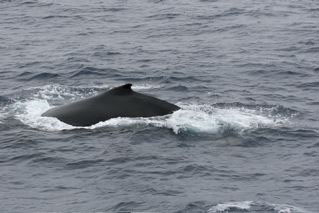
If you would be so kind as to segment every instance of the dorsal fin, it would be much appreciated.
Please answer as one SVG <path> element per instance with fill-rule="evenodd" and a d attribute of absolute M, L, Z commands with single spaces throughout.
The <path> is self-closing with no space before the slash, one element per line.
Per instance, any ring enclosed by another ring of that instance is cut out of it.
<path fill-rule="evenodd" d="M 128 84 L 123 85 L 117 88 L 129 89 L 127 90 L 133 90 L 131 89 L 132 85 L 131 83 L 126 83 Z"/>
<path fill-rule="evenodd" d="M 117 95 L 126 95 L 132 92 L 133 90 L 131 89 L 132 85 L 133 84 L 129 83 L 118 87 L 116 87 L 110 90 L 109 93 Z"/>

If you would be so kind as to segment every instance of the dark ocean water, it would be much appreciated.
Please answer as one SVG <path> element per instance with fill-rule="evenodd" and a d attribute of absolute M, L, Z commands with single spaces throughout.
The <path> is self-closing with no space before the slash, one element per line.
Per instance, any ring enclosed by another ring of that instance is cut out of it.
<path fill-rule="evenodd" d="M 0 0 L 0 206 L 0 212 L 128 212 L 132 211 L 153 212 L 217 212 L 314 213 L 319 212 L 319 0 L 138 0 L 63 0 Z M 179 105 L 183 108 L 169 116 L 149 118 L 117 118 L 86 128 L 75 128 L 52 118 L 44 118 L 39 115 L 50 108 L 93 95 L 124 83 L 133 83 L 133 90 L 155 96 Z"/>

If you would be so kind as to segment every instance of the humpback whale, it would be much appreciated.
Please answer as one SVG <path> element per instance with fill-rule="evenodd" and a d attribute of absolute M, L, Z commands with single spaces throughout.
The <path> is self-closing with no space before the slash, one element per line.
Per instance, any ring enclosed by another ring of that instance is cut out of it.
<path fill-rule="evenodd" d="M 180 108 L 175 105 L 160 99 L 133 91 L 131 87 L 133 84 L 127 84 L 117 87 L 93 97 L 50 109 L 42 114 L 42 116 L 49 117 L 54 117 L 65 123 L 75 126 L 89 126 L 112 118 L 121 117 L 145 117 L 160 116 L 172 113 Z"/>

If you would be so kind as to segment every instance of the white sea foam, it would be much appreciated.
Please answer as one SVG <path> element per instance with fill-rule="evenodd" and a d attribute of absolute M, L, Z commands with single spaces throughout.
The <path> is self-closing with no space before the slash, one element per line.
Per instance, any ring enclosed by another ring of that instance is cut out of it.
<path fill-rule="evenodd" d="M 51 107 L 46 99 L 36 99 L 23 102 L 18 102 L 14 105 L 16 118 L 25 124 L 35 128 L 52 131 L 57 131 L 66 129 L 85 128 L 92 129 L 106 126 L 115 127 L 120 126 L 143 125 L 148 125 L 163 128 L 168 128 L 173 130 L 177 134 L 187 131 L 201 133 L 213 133 L 211 134 L 221 133 L 226 130 L 231 130 L 240 132 L 249 129 L 253 129 L 261 127 L 272 127 L 280 125 L 286 122 L 286 118 L 278 119 L 280 118 L 263 115 L 255 110 L 240 108 L 216 108 L 204 105 L 187 105 L 179 104 L 182 109 L 177 111 L 170 115 L 147 118 L 115 118 L 87 127 L 75 127 L 64 123 L 54 118 L 43 117 L 40 115 Z"/>
<path fill-rule="evenodd" d="M 246 201 L 239 201 L 237 202 L 231 202 L 221 203 L 211 207 L 207 212 L 208 213 L 223 213 L 240 212 L 244 210 L 249 212 L 249 210 L 261 212 L 265 212 L 282 213 L 312 213 L 308 211 L 301 208 L 285 204 L 273 204 L 264 202 Z M 266 206 L 267 210 L 264 210 Z"/>
<path fill-rule="evenodd" d="M 271 204 L 274 208 L 275 211 L 279 213 L 311 213 L 311 212 L 301 208 L 285 204 Z"/>
<path fill-rule="evenodd" d="M 198 132 L 217 133 L 227 130 L 243 131 L 249 129 L 253 129 L 261 127 L 272 127 L 280 125 L 284 123 L 287 119 L 276 119 L 258 113 L 258 111 L 241 108 L 215 108 L 210 106 L 204 105 L 181 105 L 182 109 L 172 114 L 167 120 L 166 126 L 174 130 L 175 133 L 178 133 L 182 131 L 187 130 Z"/>
<path fill-rule="evenodd" d="M 239 202 L 230 202 L 226 203 L 218 204 L 215 206 L 211 207 L 208 211 L 208 213 L 212 213 L 223 212 L 228 212 L 228 210 L 232 208 L 236 208 L 238 210 L 249 210 L 251 207 L 251 203 L 252 205 L 253 201 L 243 201 Z"/>
<path fill-rule="evenodd" d="M 58 130 L 73 129 L 74 127 L 70 125 L 64 123 L 55 118 L 46 117 L 42 117 L 41 114 L 51 108 L 50 107 L 50 106 L 46 100 L 41 100 L 37 99 L 39 100 L 32 100 L 24 102 L 18 102 L 14 105 L 14 109 L 16 113 L 15 117 L 25 124 L 31 127 L 43 130 L 54 131 Z"/>

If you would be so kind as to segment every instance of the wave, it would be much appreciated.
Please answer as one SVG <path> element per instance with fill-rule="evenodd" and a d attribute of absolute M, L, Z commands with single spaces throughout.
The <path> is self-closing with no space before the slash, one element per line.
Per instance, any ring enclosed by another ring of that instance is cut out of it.
<path fill-rule="evenodd" d="M 315 81 L 313 82 L 309 82 L 303 83 L 299 85 L 295 86 L 298 88 L 302 88 L 306 90 L 310 90 L 317 89 L 319 85 L 319 81 Z"/>
<path fill-rule="evenodd" d="M 163 83 L 169 83 L 173 84 L 175 83 L 186 82 L 189 84 L 192 82 L 209 83 L 212 81 L 208 79 L 207 80 L 206 76 L 195 76 L 197 77 L 191 76 L 173 76 L 161 75 L 159 76 L 151 76 L 147 77 L 143 76 L 139 77 L 124 77 L 117 79 L 120 80 L 125 81 L 140 82 L 151 81 Z"/>
<path fill-rule="evenodd" d="M 240 201 L 238 202 L 233 202 L 221 203 L 216 205 L 212 207 L 208 210 L 208 213 L 227 213 L 248 212 L 252 212 L 279 213 L 310 213 L 310 212 L 301 208 L 290 205 L 284 204 L 273 204 L 264 202 L 248 201 Z"/>
<path fill-rule="evenodd" d="M 89 67 L 85 67 L 78 71 L 74 71 L 71 75 L 70 77 L 72 78 L 76 78 L 76 77 L 92 75 L 95 76 L 106 76 L 106 75 L 110 77 L 110 76 L 117 77 L 121 77 L 118 70 L 109 68 L 102 69 L 102 68 Z"/>
<path fill-rule="evenodd" d="M 148 19 L 159 20 L 171 19 L 174 19 L 180 16 L 181 16 L 181 14 L 175 13 L 165 13 L 161 14 L 156 14 L 145 17 Z"/>
<path fill-rule="evenodd" d="M 46 72 L 41 73 L 37 73 L 35 74 L 31 72 L 24 72 L 22 73 L 17 76 L 18 78 L 19 79 L 24 81 L 39 80 L 47 80 L 57 78 L 61 76 L 58 74 Z"/>

